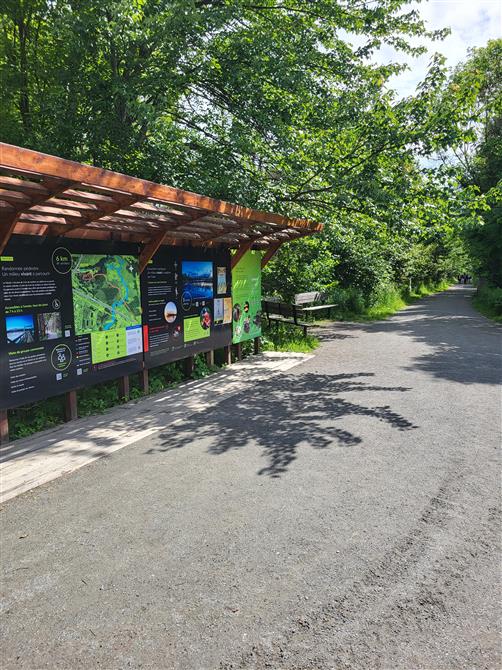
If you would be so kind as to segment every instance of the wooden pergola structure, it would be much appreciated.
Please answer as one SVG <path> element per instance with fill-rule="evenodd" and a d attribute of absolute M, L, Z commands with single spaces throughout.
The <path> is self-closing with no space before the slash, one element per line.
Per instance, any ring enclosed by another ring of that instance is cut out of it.
<path fill-rule="evenodd" d="M 232 262 L 233 266 L 249 249 L 264 249 L 262 267 L 268 262 L 282 243 L 321 231 L 323 226 L 309 221 L 256 210 L 164 185 L 0 142 L 0 254 L 4 250 L 12 234 L 22 234 L 76 238 L 121 240 L 143 244 L 139 265 L 141 272 L 161 245 L 221 246 L 236 249 Z"/>

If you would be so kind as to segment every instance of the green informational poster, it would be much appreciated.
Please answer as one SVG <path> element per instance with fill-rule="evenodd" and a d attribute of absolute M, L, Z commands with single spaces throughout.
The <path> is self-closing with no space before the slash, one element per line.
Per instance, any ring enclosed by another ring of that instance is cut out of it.
<path fill-rule="evenodd" d="M 205 325 L 200 316 L 188 318 L 184 319 L 184 341 L 189 342 L 203 338 L 207 338 L 210 337 L 210 331 L 209 327 Z"/>
<path fill-rule="evenodd" d="M 139 280 L 138 259 L 134 256 L 83 254 L 73 254 L 71 275 L 73 299 L 75 331 L 77 336 L 90 335 L 91 341 L 91 361 L 95 364 L 122 358 L 142 352 L 140 280 Z"/>
<path fill-rule="evenodd" d="M 232 270 L 232 288 L 233 308 L 232 312 L 233 334 L 233 343 L 238 343 L 261 336 L 261 253 L 257 251 L 248 251 Z"/>

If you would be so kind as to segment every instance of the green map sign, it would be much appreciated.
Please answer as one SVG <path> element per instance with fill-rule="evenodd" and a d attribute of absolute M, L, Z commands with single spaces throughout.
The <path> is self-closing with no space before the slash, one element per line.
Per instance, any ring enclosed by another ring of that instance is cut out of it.
<path fill-rule="evenodd" d="M 137 257 L 125 255 L 106 255 L 80 254 L 72 256 L 72 284 L 75 330 L 76 335 L 90 335 L 92 344 L 92 364 L 124 357 L 141 351 L 141 311 L 140 284 Z"/>
<path fill-rule="evenodd" d="M 233 334 L 233 343 L 237 343 L 252 339 L 261 335 L 261 253 L 257 251 L 248 251 L 232 270 L 232 288 L 233 308 L 232 312 Z"/>

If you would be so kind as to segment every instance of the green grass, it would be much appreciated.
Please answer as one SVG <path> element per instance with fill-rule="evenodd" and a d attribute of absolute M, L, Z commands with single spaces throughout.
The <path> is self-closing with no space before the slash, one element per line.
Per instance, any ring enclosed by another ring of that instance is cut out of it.
<path fill-rule="evenodd" d="M 333 320 L 363 322 L 381 320 L 393 315 L 400 310 L 422 298 L 440 291 L 446 290 L 450 286 L 449 282 L 444 281 L 433 285 L 421 284 L 410 292 L 409 289 L 400 289 L 394 286 L 390 286 L 385 288 L 380 291 L 374 303 L 370 306 L 366 306 L 360 301 L 354 300 L 348 301 L 347 305 L 338 310 L 333 310 Z M 353 303 L 357 306 L 357 310 L 352 307 Z M 334 300 L 336 303 L 336 296 Z"/>
<path fill-rule="evenodd" d="M 472 301 L 475 308 L 482 314 L 488 318 L 498 323 L 502 323 L 502 288 L 499 288 L 491 286 L 483 286 L 478 288 L 477 292 Z"/>
<path fill-rule="evenodd" d="M 261 346 L 262 350 L 299 353 L 309 353 L 316 349 L 319 345 L 319 340 L 315 337 L 308 334 L 305 338 L 302 332 L 296 327 L 292 327 L 280 324 L 270 327 L 264 325 L 261 341 Z"/>

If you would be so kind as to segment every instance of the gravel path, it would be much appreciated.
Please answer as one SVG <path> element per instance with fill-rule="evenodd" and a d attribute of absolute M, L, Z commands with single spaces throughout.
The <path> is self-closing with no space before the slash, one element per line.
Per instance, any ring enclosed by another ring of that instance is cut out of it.
<path fill-rule="evenodd" d="M 315 358 L 278 377 L 260 383 L 159 433 L 2 505 L 2 668 L 104 668 L 308 670 L 321 669 L 494 669 L 500 667 L 500 465 L 502 329 L 477 314 L 470 305 L 470 288 L 459 287 L 419 302 L 386 321 L 370 324 L 339 324 L 323 331 L 323 342 Z"/>

